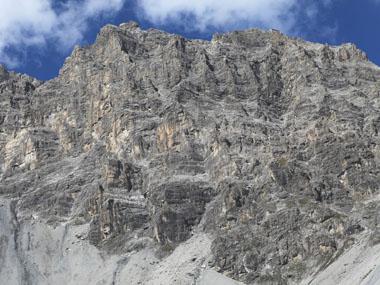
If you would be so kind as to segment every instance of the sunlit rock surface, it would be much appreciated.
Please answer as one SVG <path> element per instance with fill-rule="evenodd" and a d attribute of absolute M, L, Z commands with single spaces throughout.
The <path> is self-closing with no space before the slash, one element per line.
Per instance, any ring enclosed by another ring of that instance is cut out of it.
<path fill-rule="evenodd" d="M 57 78 L 44 82 L 0 68 L 0 284 L 302 284 L 349 284 L 376 284 L 380 282 L 379 254 L 380 230 L 380 136 L 380 69 L 366 59 L 366 55 L 351 44 L 335 47 L 312 43 L 287 37 L 276 31 L 249 30 L 215 35 L 211 41 L 191 40 L 156 30 L 142 30 L 133 22 L 118 27 L 110 25 L 103 28 L 92 46 L 75 49 L 62 68 Z"/>

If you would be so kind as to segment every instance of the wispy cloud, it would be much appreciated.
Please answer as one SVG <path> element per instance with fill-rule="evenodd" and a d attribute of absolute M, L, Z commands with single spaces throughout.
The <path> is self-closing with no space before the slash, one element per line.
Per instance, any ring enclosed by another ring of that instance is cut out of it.
<path fill-rule="evenodd" d="M 11 67 L 16 66 L 19 62 L 19 56 L 27 47 L 34 46 L 42 46 L 51 41 L 61 48 L 69 48 L 82 39 L 84 33 L 87 29 L 88 21 L 92 18 L 114 12 L 121 9 L 125 0 L 71 0 L 63 2 L 53 7 L 54 0 L 1 0 L 0 17 L 0 62 L 4 63 Z"/>
<path fill-rule="evenodd" d="M 226 27 L 239 27 L 241 24 L 246 26 L 250 25 L 279 28 L 287 32 L 294 24 L 295 19 L 293 14 L 299 1 L 297 0 L 200 0 L 141 0 L 139 3 L 141 14 L 144 18 L 154 23 L 160 24 L 173 23 L 184 26 L 186 28 L 195 29 L 203 31 L 208 29 Z M 185 20 L 191 18 L 190 22 Z"/>
<path fill-rule="evenodd" d="M 318 34 L 322 38 L 328 40 L 337 32 L 337 24 L 332 27 L 321 22 L 320 19 L 324 12 L 331 8 L 333 4 L 333 0 L 190 0 L 139 0 L 138 5 L 140 17 L 156 25 L 165 26 L 174 26 L 183 28 L 187 30 L 204 32 L 223 31 L 253 27 L 278 29 L 285 33 L 305 37 L 316 30 L 325 32 Z"/>

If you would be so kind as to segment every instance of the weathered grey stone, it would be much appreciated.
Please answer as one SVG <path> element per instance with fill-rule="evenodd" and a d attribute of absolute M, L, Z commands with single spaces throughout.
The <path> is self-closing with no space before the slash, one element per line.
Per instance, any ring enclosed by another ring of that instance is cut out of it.
<path fill-rule="evenodd" d="M 324 269 L 364 234 L 368 234 L 370 245 L 376 245 L 380 239 L 379 215 L 380 151 L 378 141 L 380 123 L 380 69 L 369 61 L 363 52 L 352 45 L 328 46 L 287 37 L 276 31 L 249 30 L 215 35 L 211 41 L 191 40 L 156 30 L 141 30 L 135 22 L 118 26 L 108 25 L 101 30 L 94 45 L 86 47 L 77 47 L 66 61 L 57 78 L 44 82 L 0 68 L 0 196 L 12 200 L 13 218 L 15 244 L 23 245 L 17 234 L 17 229 L 38 220 L 52 227 L 90 225 L 84 239 L 105 253 L 120 255 L 155 246 L 163 256 L 199 233 L 208 233 L 212 242 L 208 266 L 234 279 L 251 284 L 297 284 L 304 278 Z M 34 284 L 32 279 L 36 272 L 24 267 L 22 284 Z M 115 275 L 120 273 L 127 259 L 120 259 Z M 0 253 L 3 244 L 13 237 L 0 235 Z M 23 253 L 17 252 L 18 266 L 22 263 Z M 194 281 L 200 276 L 199 261 Z"/>

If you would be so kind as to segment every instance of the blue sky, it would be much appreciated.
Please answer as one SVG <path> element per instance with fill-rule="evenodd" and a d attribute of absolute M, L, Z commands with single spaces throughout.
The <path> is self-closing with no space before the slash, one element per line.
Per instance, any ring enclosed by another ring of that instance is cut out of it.
<path fill-rule="evenodd" d="M 137 21 L 144 28 L 154 27 L 191 38 L 209 39 L 216 32 L 255 27 L 267 29 L 276 28 L 289 35 L 296 36 L 313 41 L 332 44 L 351 42 L 366 52 L 370 59 L 380 65 L 380 0 L 221 0 L 54 0 L 0 0 L 0 63 L 4 64 L 10 69 L 31 75 L 45 81 L 56 76 L 65 59 L 71 52 L 74 45 L 85 45 L 93 43 L 100 28 L 108 23 L 118 24 L 132 20 Z"/>

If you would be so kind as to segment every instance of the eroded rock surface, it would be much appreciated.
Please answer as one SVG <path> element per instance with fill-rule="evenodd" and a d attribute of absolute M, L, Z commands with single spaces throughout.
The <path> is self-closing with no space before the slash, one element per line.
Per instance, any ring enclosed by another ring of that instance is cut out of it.
<path fill-rule="evenodd" d="M 108 25 L 102 29 L 93 45 L 75 49 L 62 68 L 57 78 L 44 82 L 0 68 L 0 194 L 8 210 L 1 210 L 0 250 L 0 279 L 9 278 L 15 284 L 70 284 L 76 272 L 66 257 L 64 266 L 56 259 L 71 249 L 64 240 L 67 232 L 81 241 L 84 254 L 93 251 L 93 262 L 99 269 L 108 268 L 108 273 L 83 275 L 83 282 L 99 284 L 166 282 L 159 278 L 144 279 L 174 265 L 168 261 L 186 257 L 186 243 L 192 251 L 198 236 L 207 236 L 203 251 L 197 250 L 180 273 L 172 273 L 165 284 L 191 284 L 213 279 L 233 284 L 232 279 L 249 284 L 297 284 L 306 278 L 311 280 L 365 237 L 366 246 L 376 246 L 380 240 L 379 166 L 380 160 L 380 69 L 366 59 L 365 54 L 350 44 L 335 47 L 312 43 L 287 37 L 276 31 L 251 30 L 215 35 L 211 41 L 191 40 L 156 30 L 141 30 L 135 22 L 117 26 Z M 144 253 L 153 263 L 136 273 L 126 264 Z M 42 242 L 51 251 L 38 257 Z M 54 262 L 63 267 L 57 271 L 46 265 Z M 9 273 L 12 265 L 19 269 L 17 274 Z M 61 271 L 72 270 L 65 278 Z M 50 232 L 47 241 L 42 233 Z M 71 257 L 81 260 L 80 254 Z M 60 245 L 58 250 L 52 244 Z"/>

